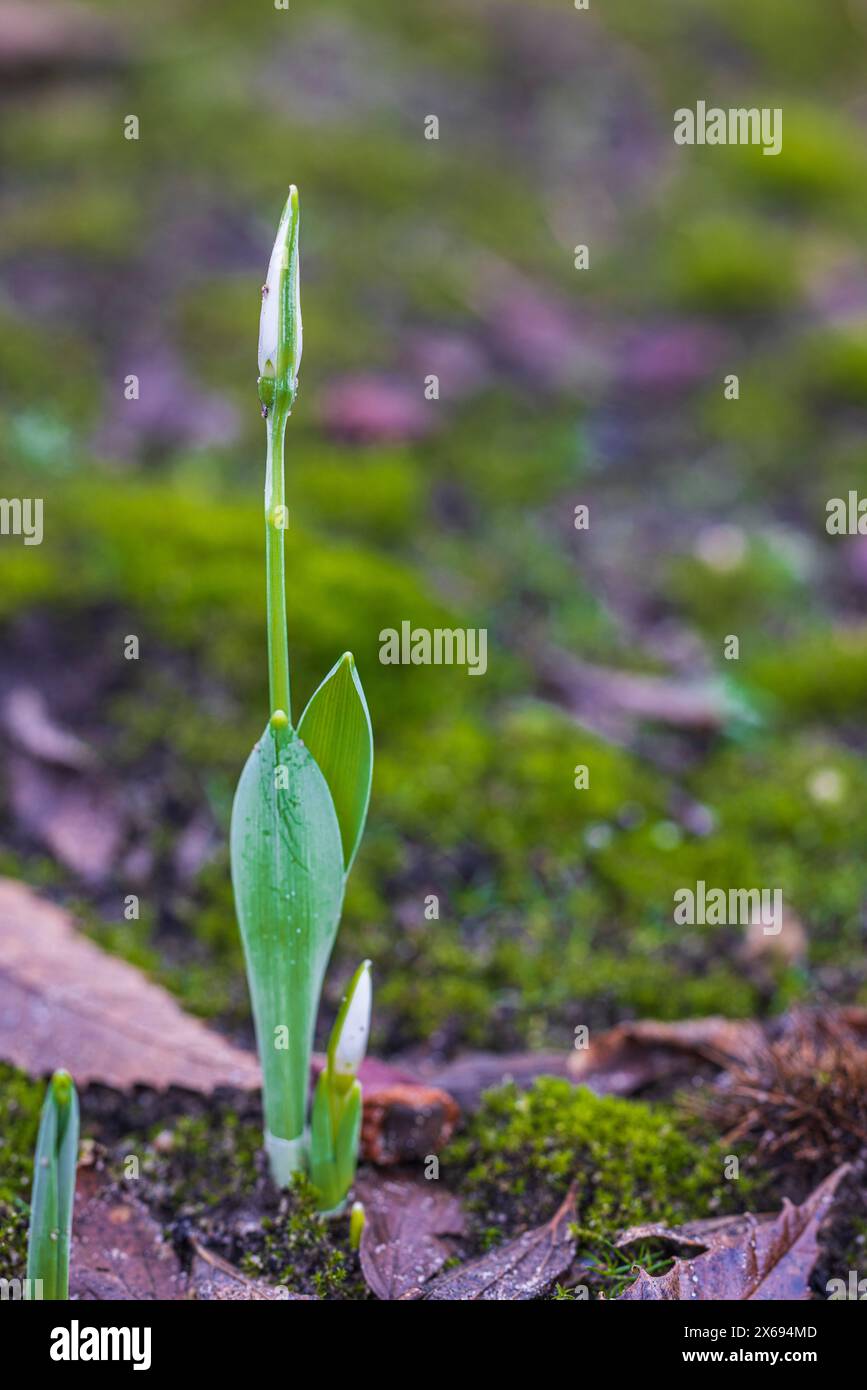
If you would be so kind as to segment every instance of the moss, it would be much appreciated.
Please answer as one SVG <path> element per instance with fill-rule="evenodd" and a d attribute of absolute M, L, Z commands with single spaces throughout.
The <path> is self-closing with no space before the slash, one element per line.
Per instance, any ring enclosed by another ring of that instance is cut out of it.
<path fill-rule="evenodd" d="M 66 423 L 81 426 L 91 419 L 100 388 L 93 347 L 65 325 L 47 329 L 0 306 L 0 369 L 3 385 L 3 402 L 18 443 L 25 443 L 24 465 L 28 462 L 26 455 L 28 421 L 31 434 L 39 422 L 44 429 Z M 46 362 L 62 360 L 64 368 L 50 394 L 50 401 L 46 402 L 45 379 Z M 66 468 L 74 459 L 66 459 Z M 9 467 L 18 460 L 10 459 Z"/>
<path fill-rule="evenodd" d="M 774 741 L 766 745 L 722 752 L 696 777 L 695 790 L 712 805 L 726 844 L 735 839 L 751 845 L 755 856 L 752 878 L 734 876 L 733 867 L 728 883 L 780 886 L 785 901 L 804 923 L 811 962 L 814 967 L 834 962 L 847 965 L 849 989 L 864 981 L 862 905 L 867 886 L 860 848 L 867 833 L 867 776 L 861 756 L 844 751 L 825 738 L 816 736 Z"/>
<path fill-rule="evenodd" d="M 118 183 L 108 186 L 99 182 L 76 179 L 71 186 L 60 189 L 56 186 L 40 196 L 34 194 L 26 202 L 9 209 L 5 216 L 0 242 L 0 252 L 6 255 L 35 250 L 54 251 L 60 249 L 78 256 L 121 259 L 127 257 L 141 231 L 139 204 L 132 189 Z"/>
<path fill-rule="evenodd" d="M 721 214 L 693 217 L 673 238 L 669 276 L 671 293 L 683 306 L 712 311 L 722 316 L 758 313 L 778 308 L 794 298 L 797 287 L 793 245 L 790 239 L 770 223 L 744 215 L 739 217 Z"/>
<path fill-rule="evenodd" d="M 782 151 L 775 157 L 766 157 L 760 145 L 732 146 L 733 162 L 738 176 L 744 180 L 748 188 L 766 199 L 773 199 L 787 205 L 814 210 L 830 203 L 846 208 L 857 205 L 867 169 L 860 141 L 860 132 L 843 116 L 819 104 L 803 104 L 787 98 L 783 101 L 770 101 L 763 98 L 761 106 L 783 106 Z"/>
<path fill-rule="evenodd" d="M 867 326 L 860 322 L 850 327 L 818 332 L 802 347 L 800 375 L 805 390 L 824 401 L 848 406 L 863 407 L 867 404 Z"/>
<path fill-rule="evenodd" d="M 754 654 L 748 652 L 742 666 L 744 679 L 773 699 L 781 717 L 788 722 L 825 720 L 833 724 L 859 717 L 867 702 L 867 628 L 857 626 L 832 628 L 817 625 L 797 638 L 767 646 Z"/>
<path fill-rule="evenodd" d="M 317 1211 L 315 1191 L 302 1175 L 295 1179 L 285 1202 L 286 1210 L 276 1217 L 263 1221 L 261 1248 L 246 1251 L 242 1263 L 243 1270 L 253 1277 L 262 1277 L 291 1291 L 302 1292 L 309 1288 L 317 1298 L 357 1301 L 371 1297 L 361 1274 L 357 1254 L 349 1248 L 349 1214 L 325 1222 Z"/>
<path fill-rule="evenodd" d="M 819 617 L 819 601 L 809 583 L 811 576 L 810 551 L 800 550 L 785 532 L 769 530 L 761 533 L 741 532 L 742 555 L 735 554 L 729 563 L 719 568 L 696 555 L 682 556 L 670 562 L 663 590 L 694 625 L 717 644 L 717 661 L 723 666 L 723 641 L 730 633 L 739 636 L 742 654 L 757 646 L 765 647 L 762 636 L 796 621 L 802 625 L 812 613 Z"/>
<path fill-rule="evenodd" d="M 93 479 L 86 485 L 71 483 L 55 487 L 46 535 L 51 548 L 4 547 L 0 554 L 0 592 L 5 591 L 7 573 L 13 590 L 8 611 L 51 597 L 57 606 L 80 611 L 110 593 L 148 633 L 174 645 L 206 654 L 210 670 L 233 686 L 251 712 L 250 737 L 258 733 L 256 709 L 264 709 L 264 660 L 262 651 L 261 522 L 256 508 L 184 486 L 126 483 L 123 488 Z M 379 631 L 409 618 L 419 627 L 455 626 L 455 616 L 426 587 L 409 565 L 364 545 L 324 539 L 297 526 L 293 531 L 288 563 L 292 593 L 294 694 L 298 709 L 352 637 L 370 704 L 401 700 L 420 717 L 439 703 L 440 691 L 453 685 L 448 670 L 390 667 L 379 664 Z"/>
<path fill-rule="evenodd" d="M 34 1152 L 45 1085 L 41 1082 L 34 1082 L 12 1067 L 0 1062 L 0 1268 L 3 1278 L 23 1278 L 26 1269 L 29 1204 Z"/>
<path fill-rule="evenodd" d="M 245 1273 L 296 1292 L 329 1299 L 364 1298 L 367 1294 L 360 1272 L 356 1253 L 349 1248 L 349 1215 L 325 1222 L 316 1210 L 315 1195 L 308 1181 L 300 1175 L 289 1190 L 281 1193 L 272 1187 L 265 1170 L 260 1123 L 218 1103 L 204 1115 L 180 1117 L 171 1128 L 155 1127 L 145 1148 L 141 1170 L 141 1193 L 159 1215 L 184 1258 L 189 1258 L 188 1236 L 194 1232 L 207 1248 L 225 1256 Z M 117 1148 L 118 1155 L 141 1150 L 139 1137 L 128 1136 Z"/>
<path fill-rule="evenodd" d="M 756 1185 L 745 1173 L 736 1182 L 723 1179 L 725 1151 L 698 1130 L 688 1131 L 675 1108 L 596 1095 L 563 1079 L 542 1077 L 525 1093 L 510 1085 L 490 1090 L 465 1130 L 441 1156 L 442 1171 L 473 1213 L 476 1243 L 487 1244 L 548 1220 L 570 1187 L 575 1184 L 579 1254 L 599 1255 L 620 1228 L 651 1221 L 672 1224 L 748 1208 Z"/>

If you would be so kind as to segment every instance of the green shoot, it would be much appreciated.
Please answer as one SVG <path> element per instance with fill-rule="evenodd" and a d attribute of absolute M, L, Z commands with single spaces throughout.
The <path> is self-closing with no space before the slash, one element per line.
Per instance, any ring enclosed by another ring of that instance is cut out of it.
<path fill-rule="evenodd" d="M 354 1251 L 359 1249 L 366 1219 L 364 1204 L 356 1200 L 352 1206 L 350 1214 L 350 1246 Z"/>
<path fill-rule="evenodd" d="M 42 1108 L 35 1155 L 28 1247 L 26 1297 L 65 1301 L 68 1297 L 69 1258 L 79 1136 L 79 1113 L 77 1093 L 71 1077 L 66 1071 L 58 1070 L 51 1079 Z"/>
<path fill-rule="evenodd" d="M 362 1090 L 357 1074 L 365 1055 L 370 1024 L 372 994 L 370 961 L 365 961 L 357 970 L 345 995 L 331 1034 L 325 1066 L 318 1080 L 313 1103 L 311 1150 L 311 1178 L 320 1195 L 321 1210 L 330 1213 L 341 1210 L 355 1175 L 362 1111 Z"/>

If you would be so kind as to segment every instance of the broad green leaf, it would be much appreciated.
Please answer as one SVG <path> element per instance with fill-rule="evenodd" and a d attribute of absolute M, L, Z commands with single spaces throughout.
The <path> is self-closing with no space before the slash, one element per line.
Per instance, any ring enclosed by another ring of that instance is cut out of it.
<path fill-rule="evenodd" d="M 68 1294 L 69 1256 L 79 1137 L 79 1110 L 76 1089 L 69 1074 L 59 1070 L 51 1079 L 41 1113 L 35 1156 L 28 1247 L 27 1278 L 30 1282 L 28 1297 L 35 1297 L 34 1281 L 42 1281 L 41 1297 L 47 1300 L 67 1300 Z"/>
<path fill-rule="evenodd" d="M 373 735 L 368 708 L 352 655 L 346 652 L 328 674 L 311 698 L 299 722 L 298 733 L 318 764 L 330 789 L 340 826 L 346 872 L 351 868 L 362 835 L 369 802 L 373 767 Z"/>
<path fill-rule="evenodd" d="M 337 817 L 328 786 L 311 753 L 290 730 L 278 739 L 269 725 L 248 759 L 238 786 L 232 811 L 231 860 L 236 909 L 243 942 L 263 1076 L 266 1127 L 274 1136 L 292 1140 L 304 1134 L 310 1055 L 323 979 L 339 923 L 344 887 L 343 856 Z"/>

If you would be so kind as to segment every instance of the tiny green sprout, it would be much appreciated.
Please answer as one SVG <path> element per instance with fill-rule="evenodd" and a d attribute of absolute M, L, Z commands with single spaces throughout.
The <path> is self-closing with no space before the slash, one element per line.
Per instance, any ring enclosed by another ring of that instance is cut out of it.
<path fill-rule="evenodd" d="M 290 687 L 285 539 L 287 524 L 284 467 L 284 441 L 287 422 L 296 398 L 302 350 L 299 243 L 300 213 L 298 194 L 293 185 L 283 210 L 262 293 L 258 362 L 258 386 L 267 439 L 264 510 L 269 694 L 269 719 L 242 772 L 233 805 L 231 829 L 232 880 L 262 1067 L 266 1149 L 274 1182 L 287 1187 L 294 1172 L 309 1170 L 308 1087 L 313 1038 L 323 981 L 339 925 L 346 880 L 359 845 L 367 815 L 373 764 L 372 730 L 366 701 L 352 654 L 345 652 L 319 685 L 297 723 L 293 726 Z M 293 603 L 302 608 L 306 596 L 293 590 Z"/>
<path fill-rule="evenodd" d="M 343 999 L 330 1039 L 325 1065 L 317 1083 L 313 1105 L 311 1144 L 311 1179 L 319 1194 L 321 1210 L 329 1214 L 340 1212 L 354 1179 L 362 1114 L 362 1088 L 357 1076 L 366 1051 L 372 1003 L 371 964 L 367 959 L 357 970 Z"/>
<path fill-rule="evenodd" d="M 365 1224 L 365 1209 L 363 1203 L 356 1200 L 351 1207 L 350 1216 L 350 1232 L 349 1236 L 351 1249 L 355 1250 L 359 1249 Z"/>
<path fill-rule="evenodd" d="M 68 1297 L 69 1258 L 79 1136 L 79 1112 L 76 1088 L 68 1072 L 58 1069 L 50 1080 L 42 1109 L 36 1145 L 28 1243 L 26 1297 L 65 1301 Z"/>

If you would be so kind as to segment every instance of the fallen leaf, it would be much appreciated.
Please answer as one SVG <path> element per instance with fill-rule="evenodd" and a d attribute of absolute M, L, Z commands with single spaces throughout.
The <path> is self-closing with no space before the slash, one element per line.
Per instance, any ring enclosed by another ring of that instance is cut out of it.
<path fill-rule="evenodd" d="M 190 1241 L 194 1254 L 189 1279 L 189 1283 L 192 1297 L 199 1301 L 314 1301 L 311 1296 L 292 1293 L 286 1287 L 270 1285 L 260 1280 L 250 1279 L 226 1260 L 202 1246 L 194 1237 Z"/>
<path fill-rule="evenodd" d="M 261 1084 L 256 1058 L 231 1044 L 185 1012 L 163 989 L 146 979 L 134 966 L 107 954 L 77 932 L 69 915 L 18 881 L 0 880 L 0 1057 L 36 1077 L 63 1065 L 81 1086 L 95 1080 L 122 1090 L 141 1083 L 159 1089 L 174 1085 L 206 1093 L 221 1085 L 252 1089 Z"/>
<path fill-rule="evenodd" d="M 570 1268 L 576 1256 L 576 1240 L 570 1229 L 575 1217 L 575 1191 L 572 1187 L 563 1203 L 548 1223 L 494 1249 L 480 1257 L 440 1276 L 422 1289 L 420 1296 L 426 1300 L 492 1301 L 497 1300 L 528 1300 L 543 1296 Z"/>
<path fill-rule="evenodd" d="M 345 377 L 332 381 L 323 393 L 320 411 L 323 426 L 330 435 L 362 444 L 383 443 L 398 443 L 422 437 L 437 425 L 436 412 L 427 407 L 414 386 L 387 375 L 367 373 Z"/>
<path fill-rule="evenodd" d="M 55 857 L 87 883 L 96 885 L 106 881 L 117 867 L 117 860 L 126 830 L 126 817 L 116 795 L 99 780 L 39 763 L 28 757 L 13 755 L 7 760 L 11 810 L 25 831 L 51 851 Z"/>
<path fill-rule="evenodd" d="M 89 1301 L 178 1300 L 186 1295 L 186 1281 L 172 1245 L 164 1240 L 161 1228 L 138 1198 L 118 1191 L 105 1175 L 92 1168 L 79 1169 L 76 1192 L 70 1260 L 70 1296 L 74 1299 Z"/>
<path fill-rule="evenodd" d="M 746 1233 L 751 1235 L 754 1223 L 764 1224 L 775 1219 L 773 1214 L 741 1214 L 695 1220 L 674 1228 L 661 1223 L 645 1223 L 631 1227 L 617 1234 L 613 1242 L 619 1249 L 626 1250 L 631 1246 L 647 1240 L 654 1240 L 672 1248 L 675 1252 L 695 1255 L 703 1253 L 712 1246 L 737 1244 Z"/>
<path fill-rule="evenodd" d="M 746 715 L 719 681 L 710 679 L 701 680 L 642 674 L 590 665 L 559 649 L 547 648 L 532 654 L 544 686 L 557 702 L 585 726 L 614 741 L 625 742 L 633 736 L 637 723 L 649 722 L 702 731 L 716 731 L 730 724 L 735 717 Z"/>
<path fill-rule="evenodd" d="M 361 1267 L 369 1287 L 380 1300 L 396 1300 L 422 1287 L 442 1266 L 452 1253 L 452 1248 L 442 1237 L 462 1235 L 466 1226 L 459 1200 L 446 1190 L 419 1178 L 400 1176 L 374 1182 L 361 1178 L 356 1185 L 356 1195 L 365 1205 L 365 1222 L 360 1247 Z"/>
<path fill-rule="evenodd" d="M 93 764 L 95 755 L 87 744 L 57 723 L 53 717 L 41 692 L 29 686 L 17 686 L 8 693 L 0 710 L 0 715 L 6 734 L 15 745 L 31 757 L 43 762 L 74 770 L 81 770 Z"/>
<path fill-rule="evenodd" d="M 642 1268 L 636 1281 L 619 1296 L 624 1300 L 676 1301 L 681 1300 L 798 1301 L 810 1298 L 809 1280 L 819 1252 L 818 1232 L 831 1206 L 839 1183 L 852 1169 L 845 1163 L 821 1183 L 800 1207 L 785 1200 L 780 1214 L 769 1220 L 747 1215 L 740 1231 L 723 1228 L 721 1235 L 707 1232 L 710 1247 L 706 1253 L 687 1260 L 677 1259 L 671 1269 L 661 1276 L 651 1277 Z"/>
<path fill-rule="evenodd" d="M 174 863 L 179 882 L 185 885 L 193 883 L 205 866 L 213 856 L 216 845 L 216 837 L 214 827 L 209 817 L 199 812 L 190 820 L 177 837 L 174 849 Z"/>
<path fill-rule="evenodd" d="M 592 1038 L 589 1048 L 571 1052 L 568 1070 L 572 1078 L 600 1094 L 629 1095 L 654 1082 L 694 1071 L 701 1062 L 722 1066 L 729 1060 L 737 1060 L 748 1055 L 762 1040 L 762 1029 L 751 1021 L 712 1017 L 670 1023 L 646 1020 L 621 1024 Z"/>
<path fill-rule="evenodd" d="M 81 5 L 61 5 L 41 4 L 37 7 L 22 0 L 10 0 L 0 5 L 0 69 L 8 79 L 39 76 L 76 67 L 97 69 L 115 65 L 121 60 L 122 51 L 116 31 L 90 9 Z"/>
<path fill-rule="evenodd" d="M 570 1059 L 567 1051 L 512 1054 L 476 1053 L 463 1054 L 429 1077 L 431 1084 L 442 1087 L 452 1095 L 463 1110 L 471 1110 L 476 1107 L 484 1091 L 492 1087 L 511 1082 L 522 1088 L 529 1086 L 540 1076 L 570 1076 Z"/>

